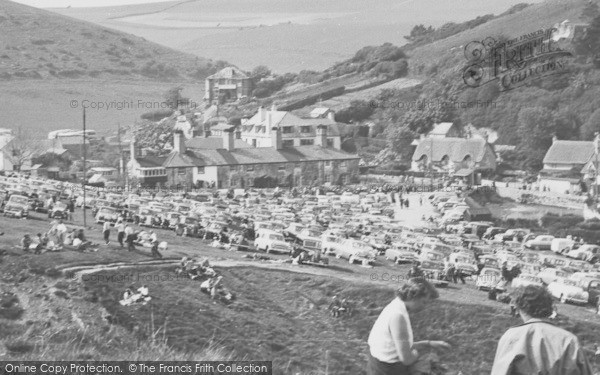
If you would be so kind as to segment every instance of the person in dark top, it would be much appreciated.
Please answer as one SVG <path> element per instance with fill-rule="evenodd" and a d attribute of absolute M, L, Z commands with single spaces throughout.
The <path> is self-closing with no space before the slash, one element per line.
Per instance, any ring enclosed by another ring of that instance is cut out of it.
<path fill-rule="evenodd" d="M 424 277 L 424 273 L 417 263 L 413 263 L 413 264 L 411 268 L 408 273 L 408 278 L 423 277 Z"/>

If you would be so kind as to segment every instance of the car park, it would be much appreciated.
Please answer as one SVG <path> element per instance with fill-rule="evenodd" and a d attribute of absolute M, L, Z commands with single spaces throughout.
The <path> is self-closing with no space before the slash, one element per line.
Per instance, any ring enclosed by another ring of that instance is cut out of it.
<path fill-rule="evenodd" d="M 415 262 L 419 260 L 418 256 L 412 249 L 411 245 L 404 244 L 406 245 L 397 245 L 387 249 L 385 252 L 385 258 L 393 261 L 398 264 L 405 263 L 411 263 Z"/>
<path fill-rule="evenodd" d="M 547 285 L 555 281 L 560 278 L 567 278 L 569 275 L 569 273 L 563 270 L 555 268 L 543 268 L 537 275 L 542 281 L 543 283 Z"/>

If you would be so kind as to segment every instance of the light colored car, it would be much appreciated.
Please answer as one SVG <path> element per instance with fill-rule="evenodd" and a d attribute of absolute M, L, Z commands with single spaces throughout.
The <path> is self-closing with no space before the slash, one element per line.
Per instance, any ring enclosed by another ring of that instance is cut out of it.
<path fill-rule="evenodd" d="M 472 254 L 464 252 L 460 252 L 456 253 L 452 253 L 449 257 L 449 261 L 455 264 L 456 269 L 460 270 L 465 274 L 471 276 L 477 273 L 478 269 L 476 265 L 476 261 L 474 256 Z"/>
<path fill-rule="evenodd" d="M 323 252 L 326 253 L 331 253 L 335 254 L 338 248 L 342 244 L 344 239 L 331 233 L 325 233 L 321 236 Z"/>
<path fill-rule="evenodd" d="M 418 256 L 415 252 L 411 250 L 413 248 L 409 245 L 399 245 L 401 246 L 396 246 L 389 248 L 385 251 L 385 255 L 386 259 L 391 260 L 398 264 L 405 263 L 411 263 L 419 260 Z"/>
<path fill-rule="evenodd" d="M 549 284 L 561 278 L 565 278 L 569 276 L 569 274 L 563 270 L 555 268 L 543 268 L 537 275 L 545 284 Z"/>
<path fill-rule="evenodd" d="M 118 220 L 119 215 L 118 211 L 114 208 L 110 207 L 101 207 L 98 211 L 95 217 L 95 222 L 98 223 L 103 223 L 107 221 L 113 223 L 114 223 Z"/>
<path fill-rule="evenodd" d="M 349 263 L 353 263 L 359 261 L 363 264 L 370 264 L 374 263 L 375 258 L 376 254 L 372 247 L 365 242 L 353 239 L 345 239 L 336 252 L 336 258 L 341 258 L 348 259 Z"/>
<path fill-rule="evenodd" d="M 511 286 L 515 288 L 517 287 L 524 286 L 532 285 L 539 286 L 543 286 L 543 282 L 542 282 L 541 278 L 538 277 L 534 275 L 526 273 L 521 273 L 519 276 L 512 280 L 512 282 Z"/>
<path fill-rule="evenodd" d="M 497 287 L 502 281 L 502 275 L 500 270 L 496 268 L 486 268 L 488 267 L 482 269 L 477 277 L 475 285 L 476 285 L 477 289 L 482 290 L 490 290 Z"/>
<path fill-rule="evenodd" d="M 589 300 L 589 295 L 580 285 L 577 281 L 564 278 L 558 278 L 558 279 L 550 283 L 547 288 L 548 290 L 554 297 L 559 299 L 563 303 L 571 302 L 572 303 L 583 304 L 587 304 Z"/>
<path fill-rule="evenodd" d="M 291 248 L 289 244 L 285 240 L 284 236 L 277 232 L 270 230 L 266 229 L 262 229 L 257 232 L 254 243 L 257 249 L 265 251 L 268 253 L 273 252 L 283 253 L 287 254 L 291 252 Z"/>
<path fill-rule="evenodd" d="M 29 201 L 27 197 L 20 195 L 13 194 L 10 197 L 4 208 L 4 216 L 19 218 L 27 218 L 29 211 Z"/>
<path fill-rule="evenodd" d="M 584 260 L 592 262 L 600 260 L 600 246 L 588 244 L 585 244 L 580 247 L 576 249 L 570 251 L 566 254 L 567 256 L 575 259 Z"/>
<path fill-rule="evenodd" d="M 551 250 L 552 241 L 553 241 L 555 237 L 554 236 L 546 235 L 541 235 L 534 238 L 536 239 L 529 240 L 524 243 L 524 247 L 529 249 L 540 250 Z"/>
<path fill-rule="evenodd" d="M 551 247 L 550 250 L 556 253 L 560 253 L 560 254 L 568 252 L 572 249 L 575 243 L 572 239 L 564 238 L 554 238 L 551 243 Z"/>

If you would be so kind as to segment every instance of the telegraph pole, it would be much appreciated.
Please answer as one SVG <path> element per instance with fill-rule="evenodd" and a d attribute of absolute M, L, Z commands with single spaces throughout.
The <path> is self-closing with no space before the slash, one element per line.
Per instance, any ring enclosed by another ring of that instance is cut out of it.
<path fill-rule="evenodd" d="M 83 211 L 83 222 L 84 228 L 87 227 L 86 212 L 86 160 L 87 156 L 86 147 L 86 112 L 84 106 L 83 111 L 83 178 L 82 182 L 83 192 L 83 205 L 82 203 Z"/>

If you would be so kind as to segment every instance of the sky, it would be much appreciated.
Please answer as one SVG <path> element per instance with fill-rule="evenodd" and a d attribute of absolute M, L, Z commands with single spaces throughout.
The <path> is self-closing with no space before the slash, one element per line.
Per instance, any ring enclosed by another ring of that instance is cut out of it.
<path fill-rule="evenodd" d="M 12 1 L 39 8 L 48 8 L 65 7 L 69 6 L 74 7 L 93 7 L 108 6 L 123 5 L 147 3 L 164 2 L 169 0 L 10 0 Z"/>

